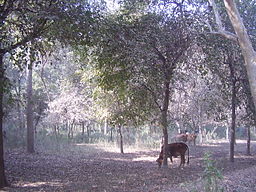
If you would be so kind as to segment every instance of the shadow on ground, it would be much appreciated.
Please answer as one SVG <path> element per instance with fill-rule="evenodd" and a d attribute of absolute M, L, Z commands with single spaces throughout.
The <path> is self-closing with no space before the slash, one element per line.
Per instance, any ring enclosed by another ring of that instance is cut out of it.
<path fill-rule="evenodd" d="M 179 158 L 174 158 L 174 163 L 169 165 L 168 169 L 159 169 L 155 161 L 159 154 L 158 150 L 129 151 L 125 154 L 121 154 L 116 150 L 110 149 L 103 146 L 83 144 L 85 145 L 74 145 L 62 151 L 56 152 L 42 152 L 34 154 L 27 154 L 21 150 L 14 150 L 5 152 L 5 162 L 7 179 L 11 183 L 11 187 L 5 189 L 5 191 L 15 192 L 34 191 L 67 191 L 104 192 L 149 192 L 153 192 L 165 190 L 169 186 L 195 180 L 201 177 L 204 169 L 203 162 L 203 153 L 210 152 L 216 161 L 218 168 L 222 170 L 223 174 L 230 174 L 235 171 L 244 169 L 256 165 L 255 156 L 255 151 L 251 150 L 254 155 L 250 156 L 244 155 L 246 147 L 245 143 L 238 143 L 236 146 L 236 155 L 234 164 L 229 162 L 229 145 L 226 143 L 214 143 L 209 145 L 190 146 L 190 164 L 181 169 L 178 166 L 180 162 Z M 254 142 L 252 148 L 255 149 Z"/>

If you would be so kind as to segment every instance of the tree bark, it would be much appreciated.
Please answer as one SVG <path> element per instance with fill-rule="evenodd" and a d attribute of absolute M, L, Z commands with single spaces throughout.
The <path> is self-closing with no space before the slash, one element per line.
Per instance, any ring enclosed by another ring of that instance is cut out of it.
<path fill-rule="evenodd" d="M 256 58 L 256 54 L 254 50 L 251 42 L 246 29 L 241 18 L 236 6 L 236 5 L 233 0 L 223 0 L 228 14 L 233 27 L 238 38 L 238 41 L 245 61 L 245 65 L 250 85 L 251 92 L 252 94 L 255 107 L 256 107 Z"/>
<path fill-rule="evenodd" d="M 256 112 L 255 107 L 252 96 L 251 91 L 249 86 L 248 75 L 247 75 L 245 67 L 243 65 L 243 72 L 245 79 L 242 83 L 242 84 L 244 91 L 246 94 L 248 101 L 248 109 L 247 111 L 251 113 L 252 113 L 253 123 L 254 121 L 254 126 L 256 126 Z M 250 152 L 251 135 L 251 131 L 250 128 L 251 124 L 248 124 L 247 135 L 247 155 L 251 155 Z"/>
<path fill-rule="evenodd" d="M 169 102 L 170 92 L 170 87 L 169 89 L 170 83 L 170 79 L 166 80 L 164 87 L 165 88 L 164 95 L 163 105 L 161 113 L 161 124 L 163 132 L 164 140 L 164 155 L 163 168 L 164 168 L 168 167 L 167 162 L 167 155 L 168 137 L 168 127 L 167 118 Z"/>
<path fill-rule="evenodd" d="M 59 150 L 59 134 L 58 129 L 59 131 L 58 124 L 54 124 L 56 125 L 53 125 L 54 133 L 57 145 L 57 146 Z"/>
<path fill-rule="evenodd" d="M 47 22 L 47 19 L 43 19 L 43 21 L 40 17 L 41 22 L 35 22 L 33 25 L 33 32 L 32 30 L 30 34 L 23 33 L 27 35 L 26 36 L 21 36 L 19 40 L 13 43 L 7 39 L 6 39 L 10 44 L 5 47 L 1 46 L 0 49 L 0 188 L 7 186 L 7 183 L 4 172 L 4 168 L 3 139 L 3 98 L 5 86 L 5 79 L 4 72 L 5 74 L 3 60 L 5 53 L 10 52 L 20 46 L 24 45 L 28 42 L 36 38 L 37 37 L 41 36 L 45 29 L 45 26 Z M 2 26 L 12 13 L 12 9 L 13 10 L 17 9 L 16 4 L 14 1 L 4 1 L 5 3 L 2 8 L 4 9 L 4 11 L 1 15 L 0 24 L 2 29 Z M 18 18 L 18 22 L 23 23 L 19 20 Z M 8 5 L 8 8 L 4 6 Z M 20 34 L 22 35 L 22 31 L 21 33 Z"/>
<path fill-rule="evenodd" d="M 82 125 L 82 134 L 81 132 L 82 136 L 82 142 L 84 142 L 84 138 L 85 128 L 85 122 L 83 120 Z"/>
<path fill-rule="evenodd" d="M 229 140 L 229 127 L 227 123 L 225 134 L 226 132 L 226 136 L 225 137 L 228 142 Z"/>
<path fill-rule="evenodd" d="M 235 82 L 233 82 L 232 85 L 232 118 L 231 125 L 230 146 L 230 161 L 233 162 L 234 162 L 234 150 L 235 138 L 235 134 L 236 118 L 236 95 Z"/>
<path fill-rule="evenodd" d="M 3 115 L 4 117 L 3 108 L 3 100 L 5 79 L 4 74 L 4 66 L 3 62 L 4 54 L 5 54 L 4 52 L 0 52 L 0 188 L 2 188 L 8 185 L 5 175 L 4 162 L 4 154 L 3 137 Z"/>
<path fill-rule="evenodd" d="M 66 124 L 67 125 L 68 135 L 67 133 L 68 137 L 68 142 L 70 140 L 71 136 L 71 124 L 70 126 L 71 122 L 70 124 L 68 120 Z"/>
<path fill-rule="evenodd" d="M 18 87 L 17 94 L 20 100 L 20 101 L 17 102 L 18 119 L 19 127 L 18 137 L 17 138 L 21 141 L 25 140 L 24 139 L 24 133 L 25 123 L 24 112 L 23 114 L 22 110 L 21 99 L 22 101 L 21 92 L 21 82 L 19 78 L 18 83 Z"/>
<path fill-rule="evenodd" d="M 230 77 L 232 85 L 232 99 L 231 108 L 232 112 L 231 117 L 231 121 L 230 138 L 230 161 L 233 162 L 234 162 L 234 154 L 235 136 L 236 118 L 236 84 L 237 80 L 236 80 L 234 68 L 233 64 L 232 55 L 230 55 L 229 58 L 228 63 L 230 71 Z"/>
<path fill-rule="evenodd" d="M 33 109 L 32 92 L 32 64 L 31 62 L 28 66 L 28 70 L 27 85 L 27 120 L 27 152 L 29 153 L 33 153 L 35 152 L 34 147 L 34 135 L 33 118 Z"/>
<path fill-rule="evenodd" d="M 247 131 L 247 155 L 251 155 L 250 149 L 251 137 L 250 126 L 248 126 Z"/>
<path fill-rule="evenodd" d="M 120 152 L 123 153 L 124 153 L 123 146 L 123 137 L 122 132 L 121 125 L 118 125 L 118 130 L 120 138 Z"/>
<path fill-rule="evenodd" d="M 112 143 L 113 141 L 113 127 L 111 125 L 110 132 L 110 139 Z"/>
<path fill-rule="evenodd" d="M 104 121 L 104 135 L 107 135 L 108 124 L 107 117 Z"/>

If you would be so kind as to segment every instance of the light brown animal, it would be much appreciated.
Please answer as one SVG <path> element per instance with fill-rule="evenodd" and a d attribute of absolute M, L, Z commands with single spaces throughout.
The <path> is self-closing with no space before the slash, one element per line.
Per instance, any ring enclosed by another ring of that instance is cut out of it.
<path fill-rule="evenodd" d="M 168 144 L 167 149 L 167 158 L 169 157 L 171 161 L 172 162 L 173 162 L 172 157 L 176 157 L 180 156 L 181 157 L 181 161 L 179 167 L 184 166 L 185 164 L 185 154 L 187 150 L 188 152 L 187 154 L 188 156 L 187 164 L 189 164 L 189 147 L 184 143 L 182 142 L 177 142 L 179 143 L 174 143 Z M 160 151 L 159 158 L 155 161 L 159 163 L 158 164 L 159 168 L 160 168 L 163 162 L 163 148 L 164 146 L 161 147 L 161 153 Z"/>
<path fill-rule="evenodd" d="M 195 146 L 196 144 L 196 142 L 197 134 L 189 133 L 185 134 L 179 134 L 174 137 L 175 142 L 186 142 L 184 143 L 188 142 L 189 145 L 192 141 Z"/>
<path fill-rule="evenodd" d="M 179 134 L 174 137 L 175 142 L 187 142 L 187 134 L 183 133 L 185 134 Z"/>
<path fill-rule="evenodd" d="M 192 141 L 195 146 L 196 144 L 196 142 L 197 134 L 192 134 L 194 133 L 190 134 L 187 134 L 187 142 L 190 144 Z"/>

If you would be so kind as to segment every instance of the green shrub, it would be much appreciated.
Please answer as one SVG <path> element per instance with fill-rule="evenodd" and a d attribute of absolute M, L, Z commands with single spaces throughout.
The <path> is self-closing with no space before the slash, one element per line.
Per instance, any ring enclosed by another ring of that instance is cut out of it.
<path fill-rule="evenodd" d="M 218 170 L 215 164 L 215 162 L 216 161 L 212 160 L 211 155 L 210 153 L 205 153 L 204 158 L 204 165 L 205 169 L 204 170 L 203 177 L 204 191 L 209 192 L 220 192 L 224 191 L 224 189 L 220 184 L 223 178 L 223 177 L 220 170 Z"/>

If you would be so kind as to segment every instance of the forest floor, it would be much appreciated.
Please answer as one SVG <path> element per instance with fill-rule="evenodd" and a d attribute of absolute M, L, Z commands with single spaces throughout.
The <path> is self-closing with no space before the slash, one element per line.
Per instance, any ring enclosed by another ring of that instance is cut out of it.
<path fill-rule="evenodd" d="M 252 142 L 251 147 L 251 156 L 246 155 L 246 141 L 237 141 L 235 148 L 235 163 L 229 162 L 229 144 L 226 142 L 218 142 L 195 146 L 190 146 L 190 164 L 182 168 L 178 168 L 180 161 L 179 157 L 174 159 L 174 163 L 170 164 L 168 168 L 163 168 L 159 169 L 155 160 L 158 158 L 159 150 L 140 149 L 132 148 L 124 148 L 124 154 L 121 154 L 116 147 L 107 147 L 102 145 L 82 144 L 69 146 L 57 152 L 45 150 L 41 150 L 34 154 L 28 154 L 21 150 L 9 150 L 5 152 L 5 160 L 6 174 L 10 187 L 4 189 L 1 191 L 19 192 L 40 191 L 77 192 L 75 191 L 88 192 L 161 192 L 203 191 L 204 186 L 203 181 L 204 162 L 203 157 L 206 152 L 210 152 L 213 158 L 216 162 L 216 167 L 221 171 L 223 178 L 220 186 L 224 187 L 224 191 L 243 192 L 251 192 L 256 191 L 256 142 Z"/>

